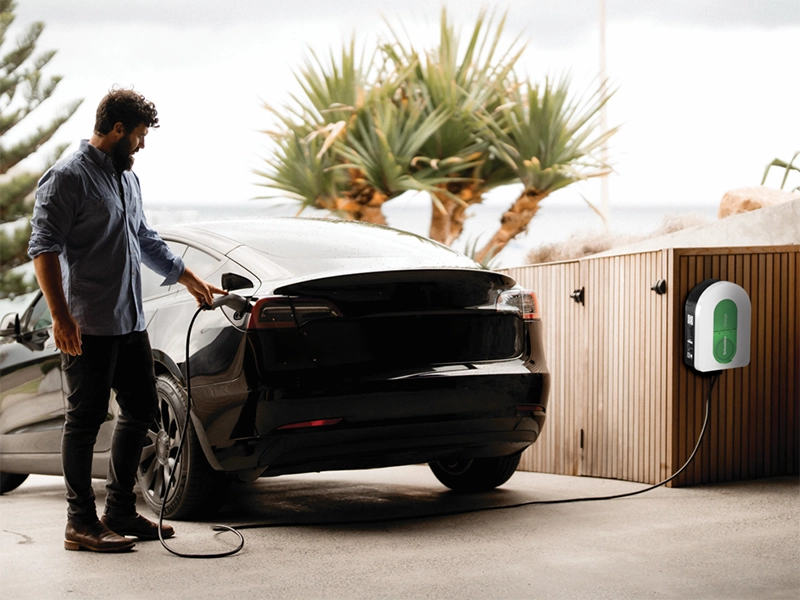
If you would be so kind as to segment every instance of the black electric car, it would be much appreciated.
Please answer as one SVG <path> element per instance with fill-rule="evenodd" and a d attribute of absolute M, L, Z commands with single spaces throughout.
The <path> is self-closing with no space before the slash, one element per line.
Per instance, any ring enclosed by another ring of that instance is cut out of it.
<path fill-rule="evenodd" d="M 483 269 L 471 259 L 426 238 L 383 227 L 350 222 L 294 218 L 224 221 L 161 228 L 160 234 L 198 275 L 244 298 L 246 302 L 199 313 L 192 328 L 187 359 L 187 329 L 196 310 L 195 299 L 180 285 L 161 287 L 162 278 L 144 268 L 143 292 L 147 326 L 154 352 L 160 408 L 141 457 L 138 480 L 147 504 L 157 512 L 164 500 L 166 517 L 178 519 L 214 511 L 224 502 L 230 481 L 293 473 L 428 463 L 442 484 L 459 491 L 483 491 L 503 484 L 516 470 L 521 452 L 537 439 L 545 419 L 549 386 L 535 293 L 521 289 L 507 275 Z M 60 475 L 60 440 L 65 406 L 60 356 L 53 343 L 46 303 L 39 294 L 23 314 L 6 316 L 0 326 L 0 491 L 9 492 L 21 484 L 29 473 Z M 117 406 L 110 401 L 108 419 L 101 429 L 95 449 L 94 476 L 104 479 Z M 176 466 L 175 459 L 187 408 L 187 365 L 191 380 L 191 420 L 185 447 Z M 176 481 L 165 494 L 165 477 L 174 467 Z"/>

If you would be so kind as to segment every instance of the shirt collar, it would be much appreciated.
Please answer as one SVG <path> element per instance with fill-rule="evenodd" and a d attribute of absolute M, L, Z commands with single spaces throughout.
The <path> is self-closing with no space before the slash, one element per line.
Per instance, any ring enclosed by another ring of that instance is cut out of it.
<path fill-rule="evenodd" d="M 110 156 L 89 143 L 89 141 L 84 139 L 80 141 L 80 150 L 87 155 L 100 167 L 114 170 L 113 164 Z"/>

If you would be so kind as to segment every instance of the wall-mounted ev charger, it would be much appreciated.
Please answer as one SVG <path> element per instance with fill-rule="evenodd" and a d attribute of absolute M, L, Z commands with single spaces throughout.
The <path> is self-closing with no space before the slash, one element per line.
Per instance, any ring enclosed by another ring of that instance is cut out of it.
<path fill-rule="evenodd" d="M 747 293 L 742 287 L 730 282 L 713 279 L 706 279 L 695 287 L 689 294 L 685 304 L 685 315 L 684 326 L 685 336 L 684 363 L 700 372 L 717 371 L 745 366 L 750 363 L 751 302 Z"/>

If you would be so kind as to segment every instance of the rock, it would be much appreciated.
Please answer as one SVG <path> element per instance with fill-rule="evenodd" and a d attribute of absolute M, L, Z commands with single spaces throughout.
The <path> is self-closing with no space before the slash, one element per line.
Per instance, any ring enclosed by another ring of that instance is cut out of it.
<path fill-rule="evenodd" d="M 733 215 L 771 206 L 800 198 L 800 193 L 792 193 L 763 186 L 749 187 L 732 190 L 724 194 L 719 206 L 718 217 L 720 219 Z"/>

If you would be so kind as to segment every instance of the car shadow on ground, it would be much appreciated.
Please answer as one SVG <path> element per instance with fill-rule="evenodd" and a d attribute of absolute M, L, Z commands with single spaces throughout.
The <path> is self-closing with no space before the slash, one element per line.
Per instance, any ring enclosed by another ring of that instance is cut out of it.
<path fill-rule="evenodd" d="M 418 520 L 439 520 L 490 507 L 500 506 L 538 499 L 517 491 L 502 488 L 482 493 L 463 494 L 453 492 L 435 483 L 429 486 L 387 481 L 375 482 L 348 476 L 344 479 L 323 476 L 305 475 L 300 478 L 291 476 L 263 479 L 247 484 L 233 484 L 228 501 L 218 513 L 202 522 L 223 522 L 238 527 L 265 525 L 270 526 L 315 525 L 319 526 L 360 525 L 370 528 L 396 522 L 400 523 Z"/>

